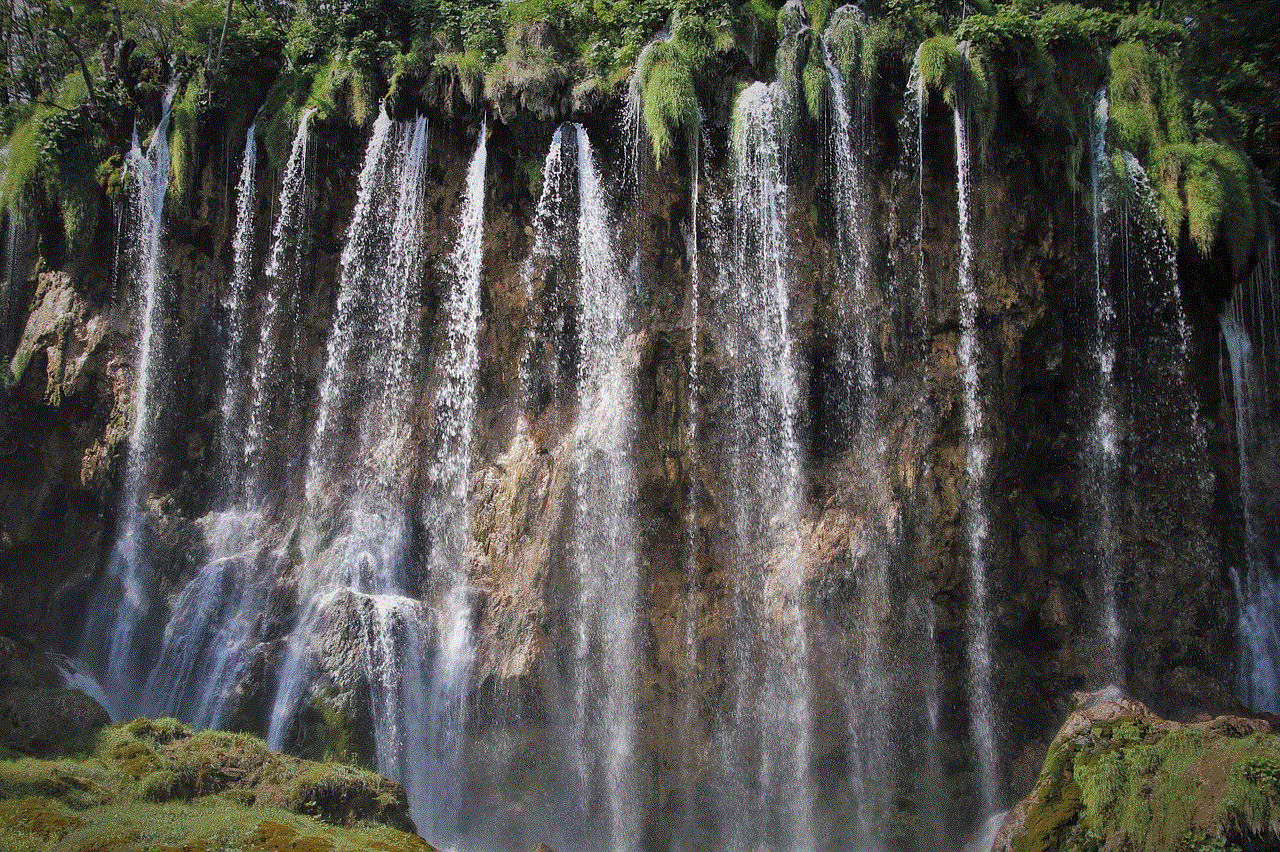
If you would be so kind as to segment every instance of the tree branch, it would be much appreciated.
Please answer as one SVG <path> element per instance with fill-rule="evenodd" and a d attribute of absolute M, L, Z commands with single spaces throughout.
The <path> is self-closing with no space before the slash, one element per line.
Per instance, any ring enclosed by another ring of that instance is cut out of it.
<path fill-rule="evenodd" d="M 99 111 L 99 105 L 91 73 L 83 53 L 73 40 L 59 29 L 53 29 L 53 33 L 63 42 L 76 58 L 86 85 L 87 92 L 93 113 L 97 115 Z"/>

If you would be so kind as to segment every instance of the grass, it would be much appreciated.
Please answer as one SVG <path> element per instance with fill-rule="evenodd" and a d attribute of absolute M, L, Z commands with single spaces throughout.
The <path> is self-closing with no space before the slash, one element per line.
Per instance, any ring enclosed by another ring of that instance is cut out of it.
<path fill-rule="evenodd" d="M 69 247 L 82 247 L 91 238 L 101 207 L 102 191 L 97 182 L 97 167 L 112 154 L 107 125 L 113 118 L 105 90 L 99 93 L 104 112 L 104 121 L 97 121 L 90 115 L 85 84 L 78 71 L 67 76 L 51 97 L 52 105 L 41 104 L 31 109 L 22 120 L 16 123 L 8 141 L 8 154 L 3 179 L 0 183 L 0 206 L 32 212 L 48 209 L 60 213 Z"/>
<path fill-rule="evenodd" d="M 211 731 L 195 732 L 173 719 L 139 720 L 102 729 L 91 753 L 53 760 L 28 758 L 0 761 L 0 852 L 23 852 L 51 847 L 70 850 L 212 850 L 225 848 L 251 850 L 405 850 L 430 850 L 430 846 L 413 834 L 401 788 L 376 774 L 343 764 L 311 762 L 271 752 L 259 738 L 246 734 Z"/>

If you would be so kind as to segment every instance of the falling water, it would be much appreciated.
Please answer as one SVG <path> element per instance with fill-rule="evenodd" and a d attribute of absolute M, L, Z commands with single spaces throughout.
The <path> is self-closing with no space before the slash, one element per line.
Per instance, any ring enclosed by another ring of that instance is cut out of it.
<path fill-rule="evenodd" d="M 755 84 L 745 89 L 736 102 L 732 143 L 734 208 L 730 257 L 722 260 L 717 300 L 730 333 L 728 359 L 734 365 L 729 478 L 734 496 L 733 525 L 740 571 L 734 597 L 730 644 L 733 697 L 730 717 L 721 721 L 722 786 L 717 820 L 727 849 L 766 844 L 798 851 L 815 848 L 814 791 L 810 768 L 812 723 L 807 617 L 803 604 L 800 550 L 797 527 L 800 515 L 801 462 L 796 415 L 799 399 L 790 328 L 791 258 L 786 239 L 787 195 L 779 118 L 784 96 L 778 85 Z"/>
<path fill-rule="evenodd" d="M 842 680 L 851 747 L 848 760 L 851 788 L 858 807 L 857 837 L 864 847 L 882 835 L 891 813 L 895 768 L 890 746 L 892 673 L 885 645 L 893 604 L 889 573 L 888 527 L 892 526 L 886 489 L 873 334 L 878 320 L 876 298 L 871 289 L 873 240 L 870 230 L 870 204 L 873 191 L 870 182 L 869 83 L 863 78 L 861 48 L 865 38 L 865 19 L 856 7 L 843 7 L 833 14 L 823 46 L 823 57 L 831 88 L 835 121 L 833 194 L 837 213 L 839 257 L 838 280 L 841 291 L 840 326 L 852 334 L 840 340 L 842 366 L 850 384 L 849 429 L 861 479 L 866 485 L 856 498 L 869 521 L 872 541 L 850 543 L 850 562 L 858 568 L 857 580 L 861 601 L 856 670 Z M 840 28 L 854 28 L 858 51 L 837 60 L 830 41 Z M 852 86 L 845 82 L 841 66 L 856 73 Z"/>
<path fill-rule="evenodd" d="M 1280 528 L 1274 506 L 1280 485 L 1268 448 L 1275 445 L 1275 400 L 1268 380 L 1278 353 L 1274 310 L 1278 294 L 1274 252 L 1268 252 L 1250 279 L 1238 285 L 1221 316 L 1221 329 L 1230 376 L 1222 378 L 1224 398 L 1229 386 L 1235 429 L 1244 534 L 1243 561 L 1230 570 L 1237 603 L 1238 650 L 1235 675 L 1236 695 L 1253 711 L 1274 713 L 1280 711 L 1280 586 L 1276 542 L 1280 541 Z"/>
<path fill-rule="evenodd" d="M 316 650 L 331 631 L 357 629 L 364 640 L 364 677 L 371 690 L 375 716 L 375 753 L 379 770 L 410 785 L 412 816 L 430 825 L 432 804 L 421 797 L 423 779 L 416 759 L 431 749 L 429 676 L 421 650 L 442 634 L 445 615 L 424 611 L 408 569 L 410 519 L 406 511 L 411 475 L 409 421 L 378 431 L 395 404 L 404 412 L 414 412 L 417 369 L 415 318 L 401 300 L 417 301 L 423 262 L 424 178 L 427 127 L 425 121 L 393 123 L 383 111 L 375 122 L 360 175 L 357 198 L 342 256 L 335 318 L 329 342 L 306 484 L 309 513 L 299 546 L 305 565 L 299 576 L 300 614 L 290 637 L 271 714 L 267 740 L 277 749 L 284 746 L 309 685 L 325 671 L 326 662 Z"/>
<path fill-rule="evenodd" d="M 380 286 L 388 251 L 389 236 L 378 224 L 393 221 L 395 196 L 384 187 L 396 153 L 394 124 L 383 108 L 374 124 L 358 180 L 357 199 L 340 261 L 340 281 L 332 328 L 326 348 L 325 366 L 320 385 L 317 417 L 310 448 L 306 485 L 307 502 L 314 503 L 322 499 L 324 489 L 337 472 L 340 460 L 334 456 L 339 448 L 352 445 L 351 424 L 356 418 L 349 409 L 357 404 L 357 378 L 363 378 L 364 355 L 377 351 L 366 342 L 366 330 L 373 337 L 370 287 Z"/>
<path fill-rule="evenodd" d="M 14 353 L 19 333 L 18 325 L 21 321 L 21 302 L 26 275 L 20 255 L 24 254 L 26 225 L 22 206 L 15 200 L 8 209 L 7 245 L 4 254 L 3 283 L 3 313 L 0 318 L 4 324 L 0 334 L 0 357 L 6 365 Z"/>
<path fill-rule="evenodd" d="M 984 423 L 980 379 L 981 346 L 977 326 L 979 298 L 973 275 L 974 256 L 970 201 L 971 158 L 968 139 L 966 110 L 962 95 L 957 91 L 954 121 L 957 181 L 957 209 L 960 244 L 958 277 L 960 333 L 958 352 L 964 396 L 965 458 L 968 480 L 966 489 L 968 557 L 970 561 L 970 590 L 967 610 L 969 689 L 971 732 L 977 751 L 981 813 L 990 815 L 997 805 L 997 762 L 990 635 L 991 631 L 986 571 L 988 559 L 987 470 L 989 450 Z"/>
<path fill-rule="evenodd" d="M 228 288 L 226 322 L 226 355 L 223 366 L 223 384 L 218 435 L 218 468 L 223 478 L 223 490 L 233 500 L 238 497 L 242 486 L 244 459 L 246 385 L 242 378 L 248 367 L 245 349 L 248 291 L 253 275 L 254 217 L 254 193 L 257 159 L 256 126 L 254 122 L 247 131 L 237 190 L 236 219 L 232 244 L 233 268 Z"/>
<path fill-rule="evenodd" d="M 165 629 L 157 662 L 146 685 L 143 709 L 153 715 L 176 715 L 201 728 L 223 724 L 233 694 L 227 685 L 239 683 L 251 662 L 258 639 L 257 620 L 269 604 L 278 554 L 264 545 L 262 515 L 258 508 L 264 482 L 270 480 L 262 450 L 283 368 L 276 341 L 283 303 L 292 298 L 297 276 L 284 271 L 298 251 L 285 243 L 298 239 L 309 111 L 301 117 L 281 188 L 281 214 L 276 224 L 266 272 L 273 284 L 265 290 L 256 360 L 247 358 L 248 290 L 253 279 L 254 195 L 257 144 L 253 125 L 247 133 L 237 193 L 237 215 L 232 243 L 233 265 L 228 301 L 228 340 L 224 368 L 218 465 L 226 504 L 221 512 L 210 513 L 202 522 L 208 560 L 178 596 Z"/>
<path fill-rule="evenodd" d="M 537 385 L 545 381 L 550 382 L 553 370 L 540 355 L 536 344 L 539 322 L 546 319 L 548 303 L 555 300 L 554 294 L 542 301 L 543 317 L 534 315 L 538 305 L 535 282 L 546 278 L 549 270 L 569 249 L 565 241 L 565 229 L 561 227 L 568 215 L 569 192 L 568 161 L 565 143 L 565 124 L 554 131 L 542 169 L 542 187 L 534 218 L 535 242 L 522 268 L 521 274 L 525 289 L 525 303 L 528 314 L 524 324 L 524 352 L 520 372 L 520 391 L 523 414 L 520 420 L 520 428 L 527 431 L 529 416 L 536 418 L 542 403 Z M 555 282 L 544 280 L 544 290 Z"/>
<path fill-rule="evenodd" d="M 573 758 L 580 788 L 579 807 L 599 813 L 599 836 L 608 849 L 619 852 L 635 848 L 641 829 L 636 755 L 639 585 L 635 520 L 634 406 L 637 350 L 623 347 L 629 309 L 628 286 L 612 238 L 615 228 L 588 135 L 582 125 L 576 125 L 578 216 L 577 221 L 579 370 L 579 417 L 572 439 L 575 486 L 573 553 L 575 596 L 574 608 L 573 738 L 577 747 Z"/>
<path fill-rule="evenodd" d="M 1111 165 L 1106 143 L 1108 116 L 1107 94 L 1104 87 L 1097 95 L 1094 112 L 1092 177 L 1094 254 L 1094 308 L 1095 326 L 1091 352 L 1097 368 L 1093 423 L 1089 433 L 1086 465 L 1089 470 L 1086 503 L 1095 513 L 1089 536 L 1097 543 L 1097 568 L 1101 599 L 1101 633 L 1105 640 L 1107 679 L 1122 688 L 1124 673 L 1121 663 L 1121 630 L 1115 588 L 1120 579 L 1115 523 L 1120 458 L 1114 371 L 1116 359 L 1116 310 L 1110 290 L 1110 253 L 1115 227 L 1109 196 Z"/>
<path fill-rule="evenodd" d="M 926 107 L 927 89 L 920 67 L 920 53 L 922 48 L 918 48 L 912 62 L 905 94 L 901 137 L 903 141 L 903 160 L 905 164 L 914 166 L 917 195 L 917 211 L 914 226 L 913 238 L 916 248 L 916 292 L 915 297 L 916 321 L 915 330 L 923 345 L 927 347 L 930 330 L 929 291 L 926 275 L 926 262 L 924 244 L 925 214 L 924 155 L 924 124 Z"/>
<path fill-rule="evenodd" d="M 150 716 L 178 716 L 199 729 L 223 724 L 234 696 L 231 686 L 240 682 L 249 667 L 257 640 L 256 623 L 269 604 L 276 564 L 258 541 L 261 532 L 256 513 L 230 510 L 212 513 L 201 521 L 210 559 L 184 587 L 174 603 L 165 630 L 156 663 L 146 683 L 140 710 Z"/>
<path fill-rule="evenodd" d="M 457 241 L 450 259 L 452 278 L 446 306 L 448 331 L 443 378 L 437 402 L 439 444 L 431 470 L 432 493 L 424 513 L 424 523 L 431 532 L 431 578 L 442 589 L 440 615 L 442 638 L 437 642 L 426 716 L 429 749 L 416 774 L 406 777 L 406 785 L 414 791 L 416 812 L 430 814 L 419 828 L 437 844 L 455 842 L 461 805 L 463 737 L 466 722 L 467 694 L 473 662 L 472 604 L 468 581 L 468 558 L 470 479 L 479 366 L 478 337 L 482 278 L 487 152 L 487 122 L 482 122 L 467 175 Z"/>
<path fill-rule="evenodd" d="M 163 266 L 164 204 L 168 184 L 169 162 L 168 134 L 170 110 L 177 86 L 176 79 L 167 90 L 160 118 L 145 157 L 135 144 L 129 158 L 134 185 L 130 242 L 136 272 L 139 326 L 135 372 L 132 424 L 121 510 L 122 524 L 105 572 L 94 594 L 79 653 L 100 674 L 99 679 L 112 702 L 108 708 L 114 718 L 125 718 L 135 710 L 144 676 L 140 630 L 152 607 L 150 573 L 142 541 L 144 519 L 141 504 L 154 459 L 159 396 L 165 371 L 155 369 L 162 356 L 170 286 Z"/>
<path fill-rule="evenodd" d="M 250 385 L 251 404 L 243 449 L 243 468 L 247 473 L 244 498 L 253 506 L 265 499 L 268 486 L 278 475 L 269 443 L 273 424 L 277 423 L 288 366 L 288 320 L 296 313 L 301 263 L 304 256 L 303 236 L 305 232 L 308 189 L 309 121 L 314 109 L 303 112 L 293 139 L 279 194 L 279 213 L 274 226 L 269 254 L 263 272 L 268 285 L 262 290 L 256 356 L 252 362 Z"/>

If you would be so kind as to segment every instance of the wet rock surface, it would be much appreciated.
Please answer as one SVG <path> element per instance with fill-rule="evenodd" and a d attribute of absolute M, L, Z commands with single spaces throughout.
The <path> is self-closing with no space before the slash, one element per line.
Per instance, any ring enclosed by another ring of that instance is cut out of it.
<path fill-rule="evenodd" d="M 882 634 L 892 662 L 889 716 L 917 712 L 926 699 L 918 671 L 927 654 L 915 618 L 935 624 L 944 770 L 953 779 L 968 778 L 965 619 L 963 391 L 959 373 L 956 217 L 946 115 L 929 116 L 921 247 L 908 238 L 916 202 L 891 163 L 894 127 L 878 126 L 874 219 L 893 223 L 877 236 L 874 347 L 879 385 L 880 481 L 840 427 L 842 389 L 830 368 L 843 329 L 829 273 L 835 249 L 821 153 L 803 146 L 793 154 L 788 239 L 795 271 L 790 318 L 805 405 L 804 505 L 798 526 L 805 602 L 833 659 L 857 659 L 868 632 Z M 1091 262 L 1072 199 L 1026 165 L 981 171 L 974 188 L 984 411 L 991 453 L 991 565 L 999 749 L 1016 769 L 1003 789 L 1014 794 L 1077 690 L 1100 683 L 1107 670 L 1097 640 L 1096 563 L 1088 548 L 1080 457 L 1091 361 L 1077 321 Z M 466 571 L 475 594 L 475 664 L 471 705 L 491 708 L 468 722 L 479 743 L 474 773 L 534 804 L 547 792 L 513 765 L 537 762 L 535 747 L 555 709 L 546 705 L 568 626 L 559 621 L 573 473 L 570 443 L 579 403 L 564 382 L 574 369 L 574 323 L 580 308 L 543 280 L 529 290 L 522 271 L 536 202 L 524 164 L 542 154 L 526 138 L 570 112 L 572 95 L 554 75 L 521 65 L 494 100 L 533 124 L 492 128 L 484 255 L 479 396 Z M 637 252 L 643 286 L 629 307 L 629 346 L 636 368 L 636 510 L 642 558 L 641 730 L 666 731 L 686 698 L 697 708 L 689 739 L 710 741 L 710 717 L 729 689 L 718 661 L 729 651 L 734 563 L 727 458 L 731 414 L 725 393 L 737 365 L 705 302 L 695 332 L 684 230 L 691 220 L 686 158 L 677 152 L 655 170 L 650 162 L 626 245 Z M 112 542 L 114 484 L 121 474 L 131 395 L 131 334 L 124 304 L 95 300 L 96 279 L 42 272 L 17 352 L 6 417 L 12 450 L 0 462 L 0 625 L 70 652 L 94 576 Z M 1157 408 L 1135 408 L 1124 437 L 1133 461 L 1119 523 L 1127 690 L 1171 715 L 1223 710 L 1231 629 L 1231 586 L 1218 555 L 1234 521 L 1210 470 L 1189 454 L 1188 426 L 1170 426 Z M 175 226 L 168 255 L 177 307 L 167 340 L 174 373 L 164 412 L 166 461 L 149 501 L 148 527 L 169 604 L 200 560 L 199 520 L 216 506 L 216 381 L 235 183 L 220 160 L 207 157 L 198 164 L 201 203 L 191 222 Z M 296 406 L 274 425 L 294 450 L 281 460 L 275 542 L 287 553 L 306 508 L 297 497 L 334 307 L 338 259 L 354 196 L 363 132 L 336 124 L 317 128 L 312 225 L 315 243 L 305 265 L 296 331 Z M 444 263 L 452 245 L 473 130 L 441 116 L 431 135 L 425 289 L 415 324 L 428 357 L 443 347 Z M 369 726 L 368 688 L 347 600 L 322 633 L 323 679 L 315 694 L 355 732 Z M 278 589 L 253 666 L 238 685 L 236 725 L 259 731 L 290 626 L 298 615 L 296 562 L 280 556 Z M 839 697 L 844 671 L 815 672 L 816 763 L 838 767 L 851 720 Z M 1154 326 L 1132 345 L 1133 394 L 1159 399 L 1173 386 L 1167 365 L 1177 342 Z M 677 777 L 673 743 L 647 742 L 659 805 L 694 796 Z M 1208 413 L 1218 405 L 1213 346 L 1200 332 L 1190 343 L 1195 373 L 1208 377 L 1194 401 Z M 620 171 L 625 144 L 607 114 L 585 116 L 610 171 Z M 894 599 L 874 599 L 860 592 L 861 564 L 888 552 Z M 923 257 L 926 319 L 917 323 L 898 283 Z M 298 725 L 297 746 L 310 754 L 330 741 L 319 706 Z M 682 609 L 687 595 L 697 596 L 696 671 L 687 658 Z M 715 126 L 717 171 L 702 177 L 704 196 L 724 188 L 723 126 Z M 697 362 L 697 445 L 689 446 L 689 370 Z M 430 434 L 438 415 L 428 403 L 411 411 L 417 441 Z M 528 397 L 520 384 L 529 341 L 540 359 Z M 264 175 L 256 188 L 259 208 L 268 209 L 276 189 Z M 1198 328 L 1210 328 L 1215 305 L 1201 304 Z M 349 746 L 369 759 L 372 740 L 357 736 Z M 960 792 L 953 805 L 962 821 L 968 804 Z M 429 375 L 424 399 L 442 380 Z"/>

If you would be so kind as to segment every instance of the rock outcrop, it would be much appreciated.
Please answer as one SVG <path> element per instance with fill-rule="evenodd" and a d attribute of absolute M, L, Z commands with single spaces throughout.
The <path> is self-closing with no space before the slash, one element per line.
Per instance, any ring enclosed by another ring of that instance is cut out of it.
<path fill-rule="evenodd" d="M 1113 691 L 1077 695 L 1078 705 L 1055 736 L 1033 791 L 1010 811 L 995 840 L 994 852 L 1041 852 L 1048 850 L 1119 849 L 1164 850 L 1258 850 L 1275 848 L 1280 839 L 1280 738 L 1265 719 L 1227 715 L 1180 723 L 1163 720 L 1141 703 Z"/>

